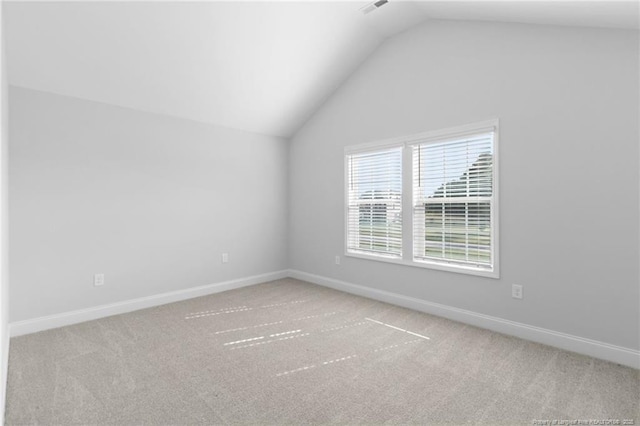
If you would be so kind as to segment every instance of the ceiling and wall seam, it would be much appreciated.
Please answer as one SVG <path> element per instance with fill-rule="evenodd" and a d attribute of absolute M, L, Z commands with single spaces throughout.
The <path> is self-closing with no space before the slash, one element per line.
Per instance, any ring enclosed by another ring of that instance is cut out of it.
<path fill-rule="evenodd" d="M 5 2 L 10 85 L 18 86 L 153 113 L 182 118 L 252 133 L 292 138 L 362 64 L 387 41 L 406 31 L 435 20 L 481 22 L 528 21 L 516 25 L 548 25 L 637 28 L 638 2 L 594 2 L 565 4 L 545 2 L 520 3 L 516 6 L 501 2 L 415 2 L 393 1 L 366 16 L 359 12 L 359 2 L 207 2 L 198 3 L 140 2 Z"/>

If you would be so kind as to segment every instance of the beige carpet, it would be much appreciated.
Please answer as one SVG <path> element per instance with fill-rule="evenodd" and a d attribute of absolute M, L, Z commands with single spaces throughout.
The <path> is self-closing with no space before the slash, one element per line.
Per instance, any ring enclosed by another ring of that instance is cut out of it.
<path fill-rule="evenodd" d="M 287 279 L 11 339 L 6 424 L 223 424 L 256 423 L 278 424 L 325 423 L 431 423 L 533 424 L 533 420 L 632 420 L 640 424 L 640 382 L 639 371 L 609 363 L 291 279 Z"/>

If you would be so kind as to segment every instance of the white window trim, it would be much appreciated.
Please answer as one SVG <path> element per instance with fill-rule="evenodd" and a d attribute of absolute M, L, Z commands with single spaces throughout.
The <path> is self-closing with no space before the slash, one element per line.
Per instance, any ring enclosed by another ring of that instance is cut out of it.
<path fill-rule="evenodd" d="M 343 186 L 344 198 L 344 256 L 387 263 L 459 273 L 498 279 L 500 275 L 499 230 L 500 226 L 499 215 L 500 208 L 499 197 L 499 119 L 490 120 L 443 129 L 367 143 L 344 147 L 344 182 Z M 425 260 L 413 261 L 413 193 L 412 188 L 413 164 L 411 156 L 411 147 L 416 144 L 432 141 L 444 141 L 482 132 L 494 132 L 493 149 L 493 198 L 491 214 L 492 242 L 491 240 L 493 268 L 489 270 L 468 265 L 458 265 L 448 264 L 444 261 L 433 262 Z M 355 253 L 348 250 L 348 158 L 349 154 L 385 149 L 386 148 L 403 147 L 403 184 L 402 188 L 403 232 L 403 254 L 401 259 L 362 253 Z"/>

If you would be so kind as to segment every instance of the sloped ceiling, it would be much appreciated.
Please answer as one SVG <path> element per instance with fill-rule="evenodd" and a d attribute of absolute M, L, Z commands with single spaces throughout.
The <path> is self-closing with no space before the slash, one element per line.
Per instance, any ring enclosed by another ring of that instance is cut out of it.
<path fill-rule="evenodd" d="M 359 10 L 370 2 L 343 1 L 339 2 L 304 1 L 294 2 L 4 2 L 9 84 L 146 111 L 170 115 L 263 134 L 290 137 L 333 91 L 387 38 L 429 19 L 493 20 L 498 21 L 638 29 L 638 2 L 419 2 L 391 0 L 388 4 L 366 15 Z"/>

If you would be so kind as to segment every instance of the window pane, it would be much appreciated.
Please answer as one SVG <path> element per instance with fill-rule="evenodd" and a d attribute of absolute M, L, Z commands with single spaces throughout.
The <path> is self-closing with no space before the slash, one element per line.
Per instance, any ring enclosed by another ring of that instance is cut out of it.
<path fill-rule="evenodd" d="M 396 148 L 378 151 L 351 155 L 347 156 L 348 166 L 348 234 L 347 249 L 352 252 L 360 252 L 401 258 L 402 247 L 402 148 Z"/>
<path fill-rule="evenodd" d="M 455 264 L 466 264 L 488 268 L 492 267 L 492 246 L 491 216 L 493 188 L 493 132 L 448 141 L 424 143 L 413 147 L 414 243 L 414 260 L 432 260 Z"/>

